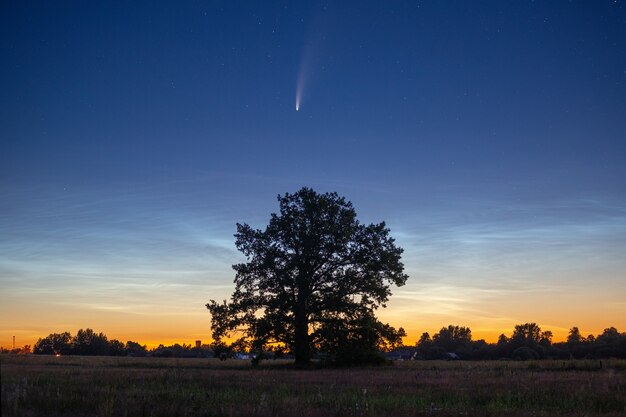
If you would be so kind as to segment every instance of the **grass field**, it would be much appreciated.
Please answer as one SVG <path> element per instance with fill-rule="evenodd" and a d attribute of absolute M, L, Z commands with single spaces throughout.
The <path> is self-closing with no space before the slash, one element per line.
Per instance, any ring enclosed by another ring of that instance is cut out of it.
<path fill-rule="evenodd" d="M 454 362 L 398 362 L 391 366 L 371 368 L 298 370 L 278 361 L 266 361 L 258 368 L 251 368 L 248 361 L 220 361 L 212 359 L 134 358 L 23 356 L 1 355 L 1 382 L 2 416 L 298 416 L 522 416 L 626 416 L 626 361 Z"/>

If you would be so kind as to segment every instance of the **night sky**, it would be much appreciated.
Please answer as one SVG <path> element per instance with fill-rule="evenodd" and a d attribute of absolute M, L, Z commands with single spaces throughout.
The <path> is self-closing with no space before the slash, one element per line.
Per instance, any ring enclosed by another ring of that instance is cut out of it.
<path fill-rule="evenodd" d="M 233 247 L 236 221 L 263 228 L 277 207 L 276 196 L 308 185 L 319 192 L 335 191 L 352 201 L 362 222 L 386 221 L 401 248 L 409 282 L 396 290 L 380 318 L 408 330 L 408 343 L 447 324 L 469 325 L 475 337 L 491 341 L 521 322 L 536 322 L 562 340 L 570 326 L 579 326 L 585 335 L 613 326 L 626 331 L 626 9 L 623 1 L 341 1 L 324 3 L 305 1 L 119 2 L 26 2 L 2 1 L 0 20 L 0 345 L 29 344 L 50 333 L 89 327 L 115 338 L 153 344 L 210 340 L 207 300 L 228 298 L 234 288 L 232 264 L 245 260 Z"/>

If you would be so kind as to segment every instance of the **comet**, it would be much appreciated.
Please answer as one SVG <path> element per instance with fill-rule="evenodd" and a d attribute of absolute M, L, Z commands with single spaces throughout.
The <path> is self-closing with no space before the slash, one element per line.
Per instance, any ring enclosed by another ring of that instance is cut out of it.
<path fill-rule="evenodd" d="M 296 111 L 299 111 L 302 93 L 302 87 L 303 83 L 301 82 L 302 78 L 299 74 L 297 85 L 296 88 L 295 108 Z"/>
<path fill-rule="evenodd" d="M 313 57 L 311 55 L 311 49 L 312 49 L 309 45 L 305 50 L 298 73 L 296 85 L 295 107 L 296 111 L 299 111 L 305 97 L 305 89 L 310 83 L 313 74 L 315 70 L 316 65 L 311 63 L 313 61 Z"/>
<path fill-rule="evenodd" d="M 305 92 L 313 79 L 316 78 L 317 72 L 320 66 L 320 60 L 321 56 L 320 51 L 321 45 L 325 38 L 322 32 L 321 13 L 327 9 L 322 10 L 318 10 L 318 16 L 313 18 L 309 28 L 308 35 L 305 40 L 302 50 L 296 83 L 295 100 L 295 111 L 299 111 L 305 99 Z"/>
<path fill-rule="evenodd" d="M 305 67 L 306 62 L 302 62 L 298 74 L 296 85 L 296 89 L 295 106 L 296 111 L 299 111 L 300 109 L 302 99 L 307 77 L 306 78 L 307 72 L 305 71 L 306 65 Z"/>

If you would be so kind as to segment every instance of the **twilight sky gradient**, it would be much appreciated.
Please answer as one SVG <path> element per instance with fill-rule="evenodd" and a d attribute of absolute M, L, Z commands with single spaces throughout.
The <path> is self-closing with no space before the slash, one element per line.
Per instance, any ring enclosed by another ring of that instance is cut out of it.
<path fill-rule="evenodd" d="M 320 192 L 336 191 L 353 202 L 362 222 L 386 221 L 404 252 L 409 284 L 397 290 L 381 318 L 409 331 L 408 343 L 449 323 L 470 326 L 475 337 L 491 340 L 522 322 L 535 321 L 561 339 L 572 325 L 595 335 L 610 325 L 626 329 L 626 11 L 623 1 L 532 2 L 466 1 L 399 1 L 351 1 L 316 3 L 307 1 L 115 2 L 2 2 L 0 14 L 0 345 L 29 344 L 50 333 L 89 327 L 115 338 L 153 344 L 210 340 L 207 300 L 227 298 L 234 288 L 231 264 L 244 260 L 233 246 L 236 221 L 264 228 L 271 212 L 277 210 L 276 195 L 310 186 Z M 301 110 L 294 111 L 298 91 Z"/>

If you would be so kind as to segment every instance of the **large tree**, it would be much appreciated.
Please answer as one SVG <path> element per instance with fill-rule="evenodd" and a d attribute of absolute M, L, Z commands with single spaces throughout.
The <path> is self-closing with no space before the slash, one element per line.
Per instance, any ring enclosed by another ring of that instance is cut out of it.
<path fill-rule="evenodd" d="M 236 287 L 230 301 L 217 302 L 212 300 L 206 305 L 211 314 L 213 338 L 217 340 L 227 337 L 241 336 L 240 341 L 258 349 L 270 343 L 285 344 L 295 355 L 297 365 L 308 363 L 314 351 L 319 348 L 331 354 L 345 345 L 362 346 L 362 341 L 367 340 L 379 347 L 389 347 L 397 344 L 404 331 L 381 323 L 374 317 L 374 310 L 388 302 L 391 284 L 402 286 L 408 277 L 401 262 L 402 248 L 396 246 L 384 222 L 365 226 L 358 221 L 352 204 L 335 193 L 319 194 L 309 188 L 303 188 L 297 192 L 278 197 L 280 212 L 272 214 L 266 230 L 254 229 L 246 224 L 237 224 L 236 247 L 247 257 L 247 262 L 234 265 Z"/>

